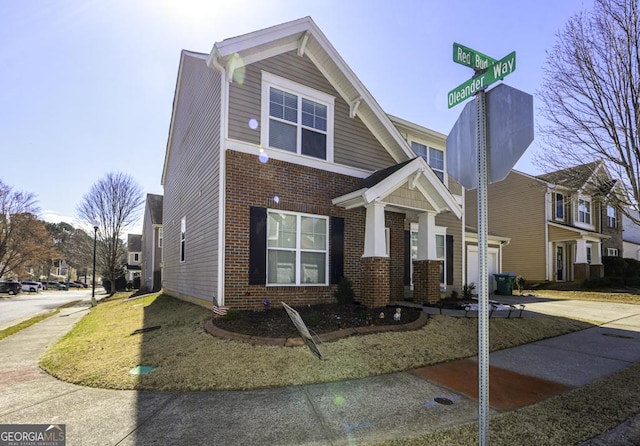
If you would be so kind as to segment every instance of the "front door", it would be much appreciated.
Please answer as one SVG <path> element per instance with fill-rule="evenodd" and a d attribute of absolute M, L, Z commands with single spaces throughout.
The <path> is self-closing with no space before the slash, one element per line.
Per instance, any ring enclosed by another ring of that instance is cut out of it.
<path fill-rule="evenodd" d="M 565 262 L 564 245 L 556 245 L 556 281 L 565 281 Z"/>

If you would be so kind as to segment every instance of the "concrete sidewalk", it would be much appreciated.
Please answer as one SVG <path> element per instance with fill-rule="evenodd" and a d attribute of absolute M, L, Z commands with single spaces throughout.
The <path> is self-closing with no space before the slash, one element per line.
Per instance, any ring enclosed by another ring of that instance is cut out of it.
<path fill-rule="evenodd" d="M 68 445 L 102 445 L 203 444 L 239 445 L 254 444 L 302 445 L 348 445 L 416 435 L 448 426 L 475 421 L 477 413 L 473 375 L 478 372 L 473 358 L 407 372 L 342 382 L 247 391 L 196 392 L 191 393 L 118 391 L 87 388 L 58 381 L 38 369 L 38 358 L 88 312 L 89 302 L 84 302 L 0 342 L 0 424 L 19 423 L 66 424 Z M 604 326 L 493 353 L 490 358 L 490 377 L 500 380 L 501 386 L 490 387 L 491 411 L 511 410 L 531 404 L 567 389 L 583 385 L 616 372 L 640 360 L 640 306 L 635 314 L 620 306 L 620 314 L 608 314 L 616 320 Z M 640 419 L 625 422 L 619 429 L 589 441 L 588 445 L 623 444 L 621 439 L 630 439 L 628 444 L 640 444 Z M 527 310 L 533 310 L 534 304 L 527 304 Z M 524 395 L 522 389 L 535 389 Z"/>

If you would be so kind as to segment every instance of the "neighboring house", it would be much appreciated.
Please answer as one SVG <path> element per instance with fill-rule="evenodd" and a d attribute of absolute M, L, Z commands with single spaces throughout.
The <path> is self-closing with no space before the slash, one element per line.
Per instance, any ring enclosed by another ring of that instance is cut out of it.
<path fill-rule="evenodd" d="M 449 292 L 462 287 L 464 246 L 461 187 L 446 176 L 445 136 L 386 114 L 311 19 L 305 18 L 216 43 L 210 55 L 182 51 L 163 172 L 163 290 L 168 294 L 206 306 L 223 305 L 235 308 L 261 308 L 265 299 L 278 306 L 281 301 L 297 305 L 333 301 L 338 282 L 343 276 L 351 280 L 357 299 L 367 306 L 382 306 L 411 293 L 416 301 L 438 301 L 443 289 Z"/>
<path fill-rule="evenodd" d="M 162 220 L 163 212 L 163 195 L 147 194 L 143 223 L 141 246 L 142 254 L 141 274 L 142 282 L 141 286 L 152 291 L 159 291 L 162 287 L 162 256 L 163 234 Z"/>
<path fill-rule="evenodd" d="M 134 278 L 140 277 L 142 258 L 142 234 L 128 234 L 127 249 L 128 253 L 126 269 L 127 282 L 133 282 Z"/>
<path fill-rule="evenodd" d="M 636 260 L 640 260 L 640 226 L 632 220 L 626 215 L 622 215 L 623 235 L 623 244 L 622 257 L 627 258 L 631 258 Z M 628 211 L 636 220 L 640 221 L 640 212 L 633 210 Z"/>
<path fill-rule="evenodd" d="M 536 177 L 513 170 L 504 181 L 488 185 L 488 218 L 490 231 L 511 238 L 510 243 L 503 248 L 502 270 L 521 275 L 530 282 L 553 281 L 581 281 L 604 275 L 601 256 L 619 256 L 622 251 L 622 227 L 620 223 L 620 210 L 610 203 L 610 193 L 616 193 L 616 187 L 603 162 L 595 162 L 542 175 Z M 477 223 L 477 191 L 466 191 L 466 218 L 469 225 Z"/>

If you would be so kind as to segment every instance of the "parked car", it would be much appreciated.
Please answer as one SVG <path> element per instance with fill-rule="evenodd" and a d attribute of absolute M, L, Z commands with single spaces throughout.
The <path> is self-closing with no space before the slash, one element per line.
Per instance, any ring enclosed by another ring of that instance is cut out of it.
<path fill-rule="evenodd" d="M 70 288 L 83 288 L 83 286 L 82 285 L 75 282 L 68 282 L 67 285 Z"/>
<path fill-rule="evenodd" d="M 42 290 L 47 290 L 48 288 L 47 282 L 40 282 L 41 286 L 42 286 Z"/>
<path fill-rule="evenodd" d="M 53 289 L 61 290 L 65 290 L 67 289 L 66 285 L 65 285 L 62 283 L 51 281 L 49 283 L 48 281 L 48 286 Z"/>
<path fill-rule="evenodd" d="M 0 282 L 0 293 L 8 293 L 9 295 L 13 295 L 17 294 L 21 292 L 21 285 L 19 282 L 13 281 L 2 281 L 4 282 Z"/>
<path fill-rule="evenodd" d="M 83 288 L 87 288 L 88 286 L 87 284 L 79 281 L 74 281 L 74 283 L 79 285 Z"/>
<path fill-rule="evenodd" d="M 32 281 L 22 281 L 21 283 L 22 289 L 23 291 L 30 292 L 38 292 L 42 289 L 42 285 L 38 282 Z"/>

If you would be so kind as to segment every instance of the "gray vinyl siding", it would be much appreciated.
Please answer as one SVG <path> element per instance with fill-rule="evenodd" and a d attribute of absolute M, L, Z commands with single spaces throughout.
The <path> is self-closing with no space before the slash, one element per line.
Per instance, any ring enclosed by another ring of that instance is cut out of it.
<path fill-rule="evenodd" d="M 503 248 L 503 258 L 502 271 L 511 272 L 521 275 L 530 281 L 543 281 L 546 277 L 546 240 L 545 229 L 547 224 L 546 217 L 546 185 L 535 179 L 512 170 L 505 180 L 488 185 L 488 230 L 492 234 L 511 238 L 511 242 Z M 465 210 L 466 222 L 469 226 L 477 227 L 477 190 L 465 192 Z"/>
<path fill-rule="evenodd" d="M 218 250 L 220 146 L 221 74 L 207 67 L 204 60 L 184 53 L 173 121 L 173 130 L 169 146 L 170 153 L 164 185 L 163 232 L 164 267 L 163 272 L 164 291 L 171 295 L 205 304 L 211 303 L 216 296 L 219 264 Z M 181 221 L 186 216 L 185 262 L 180 262 L 180 243 Z"/>
<path fill-rule="evenodd" d="M 260 145 L 260 128 L 253 130 L 248 125 L 249 120 L 253 118 L 261 121 L 261 71 L 265 71 L 328 94 L 335 97 L 334 124 L 334 163 L 371 170 L 376 170 L 395 164 L 394 160 L 358 117 L 349 118 L 349 106 L 307 56 L 300 57 L 292 51 L 246 66 L 243 83 L 236 82 L 230 83 L 229 102 L 229 138 Z"/>

